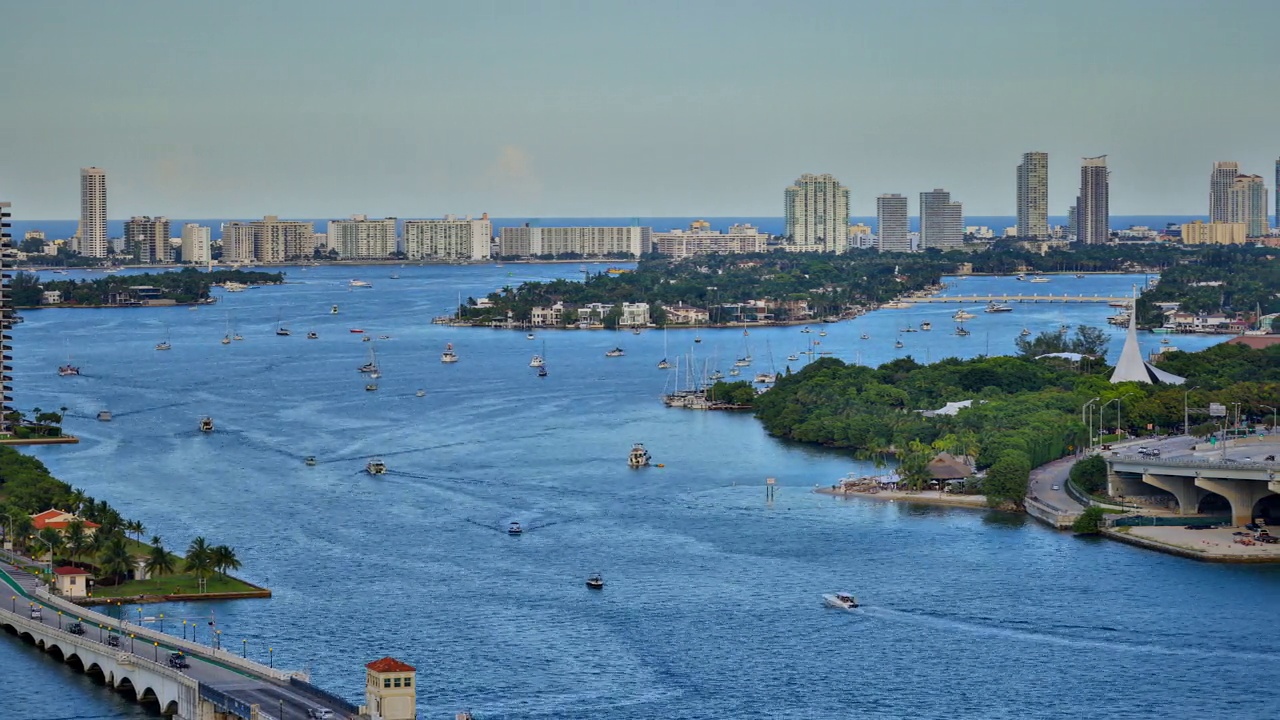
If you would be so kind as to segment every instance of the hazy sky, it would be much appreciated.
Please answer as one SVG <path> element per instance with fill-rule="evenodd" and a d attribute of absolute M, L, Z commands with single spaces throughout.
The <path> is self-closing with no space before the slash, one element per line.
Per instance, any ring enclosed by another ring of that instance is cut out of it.
<path fill-rule="evenodd" d="M 1050 152 L 1050 214 L 1064 214 L 1076 194 L 1080 156 L 1110 155 L 1113 214 L 1205 213 L 1211 162 L 1229 158 L 1272 183 L 1280 144 L 1279 0 L 933 0 L 532 2 L 327 0 L 53 2 L 0 0 L 0 194 L 23 220 L 78 216 L 78 168 L 94 164 L 108 171 L 110 217 L 158 213 L 174 217 L 397 215 L 401 217 L 489 212 L 496 216 L 782 215 L 782 190 L 803 172 L 831 172 L 851 188 L 853 214 L 874 214 L 874 197 L 887 191 L 909 194 L 944 186 L 974 215 L 1014 213 L 1014 169 L 1025 150 Z"/>

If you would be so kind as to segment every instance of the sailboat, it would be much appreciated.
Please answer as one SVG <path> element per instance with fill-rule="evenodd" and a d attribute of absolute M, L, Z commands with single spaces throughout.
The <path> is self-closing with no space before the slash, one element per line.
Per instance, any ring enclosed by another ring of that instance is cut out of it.
<path fill-rule="evenodd" d="M 291 335 L 290 330 L 283 325 L 280 316 L 278 316 L 277 328 L 275 332 L 276 336 L 287 336 Z"/>
<path fill-rule="evenodd" d="M 231 332 L 230 328 L 229 313 L 226 320 L 226 332 L 221 340 L 221 344 L 226 345 L 231 343 Z"/>
<path fill-rule="evenodd" d="M 542 358 L 541 356 L 542 363 L 538 367 L 537 376 L 540 378 L 544 378 L 548 376 L 548 371 L 546 367 L 546 357 L 545 342 L 544 340 L 542 350 Z"/>
<path fill-rule="evenodd" d="M 663 357 L 657 365 L 658 369 L 669 369 L 671 366 L 667 359 L 668 352 L 667 339 L 667 331 L 665 325 L 663 329 L 664 350 Z"/>
<path fill-rule="evenodd" d="M 76 376 L 80 375 L 80 368 L 72 364 L 69 344 L 69 340 L 67 343 L 67 364 L 58 367 L 58 376 Z"/>
<path fill-rule="evenodd" d="M 375 356 L 373 345 L 371 344 L 369 349 L 370 349 L 369 361 L 365 364 L 359 367 L 358 371 L 362 373 L 377 373 L 379 369 L 376 360 L 376 354 Z"/>
<path fill-rule="evenodd" d="M 374 345 L 370 344 L 370 364 L 372 368 L 369 374 L 370 379 L 375 380 L 379 379 L 381 376 L 380 369 L 377 363 L 376 356 L 376 351 Z"/>
<path fill-rule="evenodd" d="M 749 341 L 744 338 L 744 355 L 735 361 L 734 366 L 737 367 L 749 367 L 751 364 L 753 359 L 750 353 Z"/>
<path fill-rule="evenodd" d="M 171 349 L 171 344 L 169 340 L 169 334 L 166 329 L 166 339 L 155 346 L 156 351 L 166 351 Z"/>
<path fill-rule="evenodd" d="M 895 341 L 895 345 L 893 346 L 897 349 L 900 349 L 904 347 L 904 343 L 902 342 L 900 338 Z"/>
<path fill-rule="evenodd" d="M 535 353 L 530 361 L 529 366 L 539 368 L 543 367 L 545 363 L 544 355 Z M 545 354 L 545 341 L 542 349 Z"/>

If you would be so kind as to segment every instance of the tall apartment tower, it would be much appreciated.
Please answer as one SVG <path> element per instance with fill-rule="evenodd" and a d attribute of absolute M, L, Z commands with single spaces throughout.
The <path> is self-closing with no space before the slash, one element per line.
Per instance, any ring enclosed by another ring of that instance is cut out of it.
<path fill-rule="evenodd" d="M 81 206 L 78 249 L 81 255 L 88 257 L 105 258 L 108 254 L 107 215 L 107 196 L 105 171 L 97 167 L 81 168 L 80 174 L 81 194 Z"/>
<path fill-rule="evenodd" d="M 9 288 L 15 250 L 9 232 L 10 202 L 0 202 L 0 437 L 7 437 L 13 435 L 13 429 L 8 419 L 12 400 L 11 352 L 11 331 L 14 313 Z"/>
<path fill-rule="evenodd" d="M 839 252 L 845 248 L 849 215 L 849 190 L 829 174 L 816 175 L 806 173 L 784 191 L 786 226 L 786 235 L 790 237 L 795 250 L 814 252 Z"/>
<path fill-rule="evenodd" d="M 1080 193 L 1077 202 L 1077 241 L 1087 244 L 1100 244 L 1109 241 L 1109 175 L 1106 163 L 1106 155 L 1082 159 Z"/>
<path fill-rule="evenodd" d="M 877 199 L 877 248 L 879 252 L 911 252 L 908 217 L 908 198 L 897 193 L 880 195 Z"/>
<path fill-rule="evenodd" d="M 1238 163 L 1229 161 L 1215 162 L 1210 181 L 1210 205 L 1209 210 L 1210 222 L 1228 222 L 1230 215 L 1230 204 L 1229 195 L 1236 177 L 1239 173 Z"/>
<path fill-rule="evenodd" d="M 1022 161 L 1017 168 L 1017 232 L 1019 237 L 1047 238 L 1049 234 L 1047 209 L 1048 197 L 1048 154 L 1044 152 L 1027 152 L 1022 155 Z"/>
<path fill-rule="evenodd" d="M 161 217 L 136 216 L 125 222 L 124 231 L 125 248 L 137 263 L 164 263 L 173 261 L 173 254 L 169 239 L 170 224 L 167 218 Z"/>
<path fill-rule="evenodd" d="M 397 218 L 371 219 L 364 215 L 353 215 L 349 220 L 330 220 L 327 227 L 328 246 L 332 249 L 336 249 L 342 259 L 377 259 L 384 260 L 394 255 L 397 251 Z"/>
<path fill-rule="evenodd" d="M 948 191 L 940 189 L 920 193 L 920 249 L 936 248 L 942 250 L 954 249 L 962 247 L 964 238 L 962 205 L 958 202 L 953 202 Z"/>
<path fill-rule="evenodd" d="M 211 228 L 194 223 L 188 223 L 183 226 L 182 232 L 181 259 L 183 263 L 207 263 L 211 260 L 210 249 Z"/>
<path fill-rule="evenodd" d="M 1240 174 L 1235 177 L 1228 195 L 1228 215 L 1227 222 L 1245 223 L 1247 237 L 1262 237 L 1268 232 L 1267 213 L 1268 196 L 1264 180 L 1261 176 Z"/>
<path fill-rule="evenodd" d="M 1275 166 L 1275 220 L 1274 227 L 1280 228 L 1280 159 L 1277 159 Z"/>

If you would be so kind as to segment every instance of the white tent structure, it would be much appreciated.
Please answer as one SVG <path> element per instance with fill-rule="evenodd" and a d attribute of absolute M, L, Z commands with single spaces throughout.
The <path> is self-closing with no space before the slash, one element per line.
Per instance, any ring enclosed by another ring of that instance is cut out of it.
<path fill-rule="evenodd" d="M 1131 381 L 1153 384 L 1164 384 L 1181 385 L 1186 379 L 1161 370 L 1143 360 L 1137 337 L 1136 322 L 1136 296 L 1131 308 L 1130 317 L 1125 344 L 1110 380 L 1112 384 Z"/>

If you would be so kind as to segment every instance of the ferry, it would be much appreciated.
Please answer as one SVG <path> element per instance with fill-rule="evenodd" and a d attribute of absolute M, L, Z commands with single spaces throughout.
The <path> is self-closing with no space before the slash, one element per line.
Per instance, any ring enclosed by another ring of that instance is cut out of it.
<path fill-rule="evenodd" d="M 373 458 L 366 464 L 365 471 L 371 475 L 381 475 L 387 473 L 387 465 L 379 458 Z"/>
<path fill-rule="evenodd" d="M 625 354 L 623 350 L 619 347 L 615 347 L 615 348 L 606 352 L 605 355 L 607 357 L 621 357 Z"/>
<path fill-rule="evenodd" d="M 920 324 L 920 330 L 925 331 L 932 331 L 932 325 L 930 321 L 925 321 Z"/>
<path fill-rule="evenodd" d="M 210 433 L 214 431 L 214 422 L 211 417 L 206 416 L 199 421 L 199 431 L 205 433 Z"/>
<path fill-rule="evenodd" d="M 587 588 L 595 590 L 602 590 L 604 587 L 604 581 L 602 577 L 599 573 L 595 573 L 587 578 L 586 583 Z"/>
<path fill-rule="evenodd" d="M 97 417 L 97 421 L 108 422 L 112 420 L 112 413 L 108 410 L 103 410 L 98 412 Z"/>
<path fill-rule="evenodd" d="M 830 594 L 825 594 L 822 596 L 824 604 L 828 607 L 836 609 L 850 610 L 860 607 L 856 597 L 850 593 L 846 592 L 837 592 Z"/>
<path fill-rule="evenodd" d="M 441 363 L 456 363 L 458 360 L 458 356 L 454 351 L 451 343 L 447 343 L 445 349 L 441 354 Z"/>
<path fill-rule="evenodd" d="M 516 535 L 520 535 L 523 533 L 523 529 L 520 523 L 516 521 L 509 522 L 507 529 L 507 534 L 515 536 Z"/>
<path fill-rule="evenodd" d="M 628 466 L 632 468 L 638 468 L 650 465 L 650 455 L 642 443 L 635 443 L 629 454 L 628 461 Z"/>
<path fill-rule="evenodd" d="M 348 284 L 350 288 L 372 288 L 372 285 L 368 282 L 356 279 L 352 279 Z"/>

